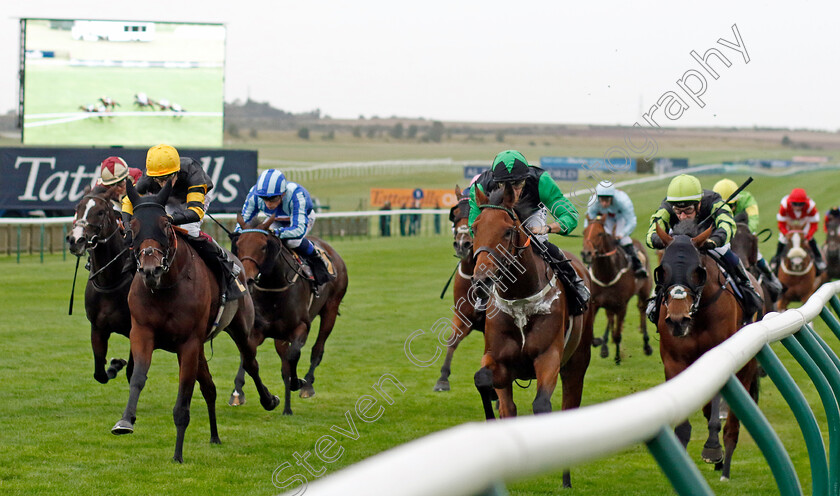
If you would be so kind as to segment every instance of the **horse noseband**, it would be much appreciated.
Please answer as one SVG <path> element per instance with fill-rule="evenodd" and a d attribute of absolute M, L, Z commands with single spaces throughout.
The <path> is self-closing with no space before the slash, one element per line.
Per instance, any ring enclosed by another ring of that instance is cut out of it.
<path fill-rule="evenodd" d="M 168 248 L 166 252 L 155 247 L 147 246 L 148 247 L 138 250 L 136 260 L 137 267 L 138 271 L 142 269 L 140 257 L 144 256 L 153 256 L 157 252 L 161 254 L 161 262 L 160 266 L 164 273 L 170 269 L 170 265 L 168 253 Z"/>

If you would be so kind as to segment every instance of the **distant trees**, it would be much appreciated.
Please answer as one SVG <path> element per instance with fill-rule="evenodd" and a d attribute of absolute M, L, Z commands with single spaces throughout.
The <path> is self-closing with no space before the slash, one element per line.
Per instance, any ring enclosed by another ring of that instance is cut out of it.
<path fill-rule="evenodd" d="M 408 128 L 406 136 L 409 139 L 414 139 L 417 137 L 418 131 L 419 130 L 417 125 L 413 124 L 411 124 Z"/>
<path fill-rule="evenodd" d="M 397 139 L 402 139 L 404 134 L 404 127 L 402 123 L 396 123 L 391 129 L 389 133 L 392 138 Z"/>
<path fill-rule="evenodd" d="M 420 139 L 423 141 L 429 141 L 437 143 L 441 142 L 445 130 L 442 122 L 438 121 L 433 121 L 432 125 L 428 132 Z"/>
<path fill-rule="evenodd" d="M 305 140 L 309 140 L 310 138 L 310 132 L 309 128 L 304 126 L 304 127 L 299 128 L 298 132 L 297 133 L 298 137 Z"/>

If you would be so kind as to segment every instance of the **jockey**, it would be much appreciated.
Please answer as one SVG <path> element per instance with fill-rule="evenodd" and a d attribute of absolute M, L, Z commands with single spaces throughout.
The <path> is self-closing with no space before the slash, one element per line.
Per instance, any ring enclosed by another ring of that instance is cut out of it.
<path fill-rule="evenodd" d="M 634 247 L 630 235 L 635 229 L 637 222 L 632 201 L 625 192 L 617 189 L 608 181 L 603 181 L 596 186 L 596 194 L 590 199 L 586 219 L 586 223 L 600 215 L 605 217 L 604 227 L 609 232 L 613 232 L 620 246 L 631 259 L 635 276 L 639 278 L 647 278 L 647 273 Z"/>
<path fill-rule="evenodd" d="M 479 187 L 487 196 L 505 183 L 512 183 L 513 189 L 520 194 L 516 207 L 529 216 L 521 223 L 546 250 L 536 250 L 560 277 L 569 295 L 570 314 L 575 315 L 583 314 L 587 306 L 590 294 L 584 282 L 578 275 L 558 247 L 547 241 L 549 233 L 570 234 L 578 225 L 578 214 L 575 208 L 563 194 L 551 176 L 539 167 L 531 166 L 520 152 L 513 150 L 507 150 L 498 154 L 493 161 L 492 168 L 480 174 L 470 189 L 470 206 L 469 225 L 471 230 L 474 221 L 480 212 L 476 199 L 475 190 Z M 546 225 L 548 210 L 557 221 Z"/>
<path fill-rule="evenodd" d="M 789 231 L 794 230 L 802 231 L 810 247 L 814 257 L 817 275 L 826 269 L 826 264 L 823 260 L 815 239 L 813 237 L 819 226 L 819 213 L 813 200 L 808 197 L 804 189 L 800 188 L 794 188 L 791 193 L 782 198 L 779 211 L 777 216 L 779 235 L 776 253 L 771 262 L 777 264 L 786 244 L 786 236 Z"/>
<path fill-rule="evenodd" d="M 308 191 L 300 185 L 288 181 L 280 170 L 270 169 L 262 172 L 256 183 L 250 190 L 243 206 L 241 214 L 245 222 L 250 222 L 260 211 L 268 216 L 289 217 L 287 222 L 275 221 L 271 226 L 274 230 L 274 234 L 306 261 L 311 270 L 316 288 L 332 279 L 325 262 L 312 243 L 305 237 L 313 227 L 315 220 L 311 197 Z M 241 232 L 241 227 L 237 225 L 234 232 Z"/>
<path fill-rule="evenodd" d="M 110 191 L 117 191 L 113 201 L 115 210 L 122 211 L 122 199 L 126 193 L 126 178 L 136 184 L 143 172 L 137 168 L 129 167 L 125 160 L 120 157 L 113 156 L 105 159 L 100 165 L 100 176 L 94 184 L 99 185 L 107 186 Z"/>
<path fill-rule="evenodd" d="M 173 185 L 170 196 L 165 207 L 173 225 L 178 226 L 187 232 L 186 239 L 211 269 L 221 269 L 223 299 L 229 301 L 239 298 L 244 294 L 245 288 L 236 278 L 241 269 L 232 261 L 227 252 L 208 235 L 200 231 L 200 226 L 210 202 L 206 195 L 213 187 L 212 181 L 199 162 L 191 158 L 180 157 L 176 149 L 168 145 L 161 144 L 150 148 L 147 153 L 145 174 L 137 181 L 136 188 L 138 194 L 158 193 L 168 181 Z M 126 226 L 133 212 L 133 207 L 127 195 L 123 199 L 123 216 Z"/>
<path fill-rule="evenodd" d="M 751 193 L 747 191 L 742 191 L 727 203 L 732 211 L 735 221 L 745 223 L 748 225 L 750 232 L 755 234 L 759 226 L 759 208 L 755 199 Z M 761 253 L 758 249 L 756 266 L 765 278 L 770 289 L 777 296 L 780 294 L 783 288 L 775 273 L 771 271 Z M 714 184 L 713 191 L 719 194 L 724 201 L 730 198 L 734 192 L 738 189 L 738 185 L 733 181 L 729 179 L 723 179 Z"/>
<path fill-rule="evenodd" d="M 743 296 L 744 310 L 745 315 L 753 315 L 763 307 L 763 301 L 754 288 L 739 257 L 731 251 L 729 242 L 736 227 L 731 210 L 716 192 L 703 189 L 699 180 L 693 176 L 682 174 L 672 179 L 668 187 L 666 199 L 662 201 L 660 207 L 651 217 L 646 240 L 647 245 L 654 249 L 664 249 L 665 245 L 656 233 L 656 226 L 658 222 L 663 229 L 670 230 L 683 220 L 694 220 L 699 223 L 713 215 L 714 230 L 702 247 L 707 250 L 715 252 L 724 268 L 732 277 L 740 289 Z M 654 304 L 648 307 L 648 316 L 655 324 L 658 319 L 658 305 Z M 662 288 L 656 287 L 657 301 Z"/>

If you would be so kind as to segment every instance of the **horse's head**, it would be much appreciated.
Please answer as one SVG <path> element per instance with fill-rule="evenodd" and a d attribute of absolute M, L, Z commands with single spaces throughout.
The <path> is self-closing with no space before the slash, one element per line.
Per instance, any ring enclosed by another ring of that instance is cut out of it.
<path fill-rule="evenodd" d="M 455 186 L 455 194 L 458 199 L 458 203 L 450 209 L 449 219 L 452 224 L 454 239 L 453 246 L 457 257 L 465 261 L 472 256 L 473 240 L 471 236 L 468 223 L 469 215 L 469 197 L 466 192 L 462 192 L 458 186 Z"/>
<path fill-rule="evenodd" d="M 66 241 L 72 254 L 82 256 L 86 250 L 92 249 L 99 244 L 107 242 L 113 235 L 120 231 L 120 226 L 117 213 L 112 204 L 112 200 L 118 200 L 116 191 L 102 186 L 98 186 L 87 194 L 86 194 L 76 206 L 73 228 L 66 237 Z"/>
<path fill-rule="evenodd" d="M 663 304 L 666 310 L 664 314 L 660 313 L 660 321 L 664 318 L 666 326 L 673 336 L 680 337 L 687 335 L 690 330 L 691 322 L 700 300 L 700 296 L 706 281 L 706 271 L 698 249 L 709 237 L 712 231 L 712 227 L 692 238 L 688 233 L 697 228 L 691 223 L 684 221 L 678 224 L 673 237 L 663 230 L 657 222 L 656 232 L 666 245 L 660 266 L 655 269 L 654 276 L 656 282 L 665 292 Z"/>
<path fill-rule="evenodd" d="M 483 299 L 489 297 L 489 291 L 494 282 L 504 286 L 498 272 L 503 272 L 505 278 L 510 279 L 514 274 L 509 268 L 530 244 L 530 238 L 524 229 L 514 208 L 517 199 L 514 189 L 506 183 L 504 189 L 493 192 L 489 199 L 477 188 L 476 199 L 481 212 L 473 223 L 474 243 L 478 248 L 474 250 L 475 267 L 473 285 L 478 297 Z"/>
<path fill-rule="evenodd" d="M 617 246 L 613 235 L 605 230 L 604 217 L 598 214 L 595 219 L 589 222 L 584 230 L 584 234 L 583 249 L 581 254 L 584 263 L 590 264 L 593 257 L 606 256 L 611 256 L 616 250 Z"/>
<path fill-rule="evenodd" d="M 804 235 L 803 231 L 793 230 L 786 233 L 786 246 L 784 252 L 784 259 L 789 270 L 794 271 L 804 271 L 812 260 L 809 248 L 802 243 Z"/>
<path fill-rule="evenodd" d="M 827 235 L 828 239 L 840 237 L 840 208 L 836 207 L 832 207 L 826 214 L 826 227 Z"/>
<path fill-rule="evenodd" d="M 259 282 L 262 276 L 271 272 L 275 265 L 279 254 L 282 248 L 280 240 L 269 230 L 275 219 L 274 215 L 263 222 L 252 225 L 246 225 L 242 216 L 238 214 L 237 221 L 242 229 L 234 241 L 232 251 L 243 263 L 249 287 Z"/>
<path fill-rule="evenodd" d="M 133 234 L 138 272 L 143 275 L 144 282 L 149 289 L 158 289 L 161 284 L 161 277 L 168 272 L 174 259 L 177 248 L 177 237 L 164 207 L 172 189 L 172 185 L 169 181 L 157 195 L 141 197 L 129 180 L 126 184 L 128 195 L 133 207 L 133 215 L 130 225 Z"/>
<path fill-rule="evenodd" d="M 758 244 L 758 239 L 750 230 L 748 225 L 740 222 L 736 224 L 736 230 L 731 239 L 731 249 L 742 261 L 746 268 L 753 265 L 757 262 Z"/>

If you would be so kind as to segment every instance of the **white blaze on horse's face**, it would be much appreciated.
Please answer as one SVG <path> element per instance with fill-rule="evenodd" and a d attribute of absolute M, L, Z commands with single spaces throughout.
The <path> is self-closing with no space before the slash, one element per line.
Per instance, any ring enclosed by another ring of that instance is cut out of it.
<path fill-rule="evenodd" d="M 87 217 L 90 211 L 97 203 L 92 198 L 86 203 L 84 213 L 75 220 L 71 233 L 71 239 L 76 240 L 80 239 L 84 237 L 84 226 L 85 226 Z"/>
<path fill-rule="evenodd" d="M 686 287 L 679 285 L 675 285 L 668 292 L 669 296 L 666 302 L 666 322 L 672 335 L 676 337 L 681 337 L 689 334 L 692 318 L 691 313 L 691 309 L 693 302 L 689 296 L 690 294 Z"/>

